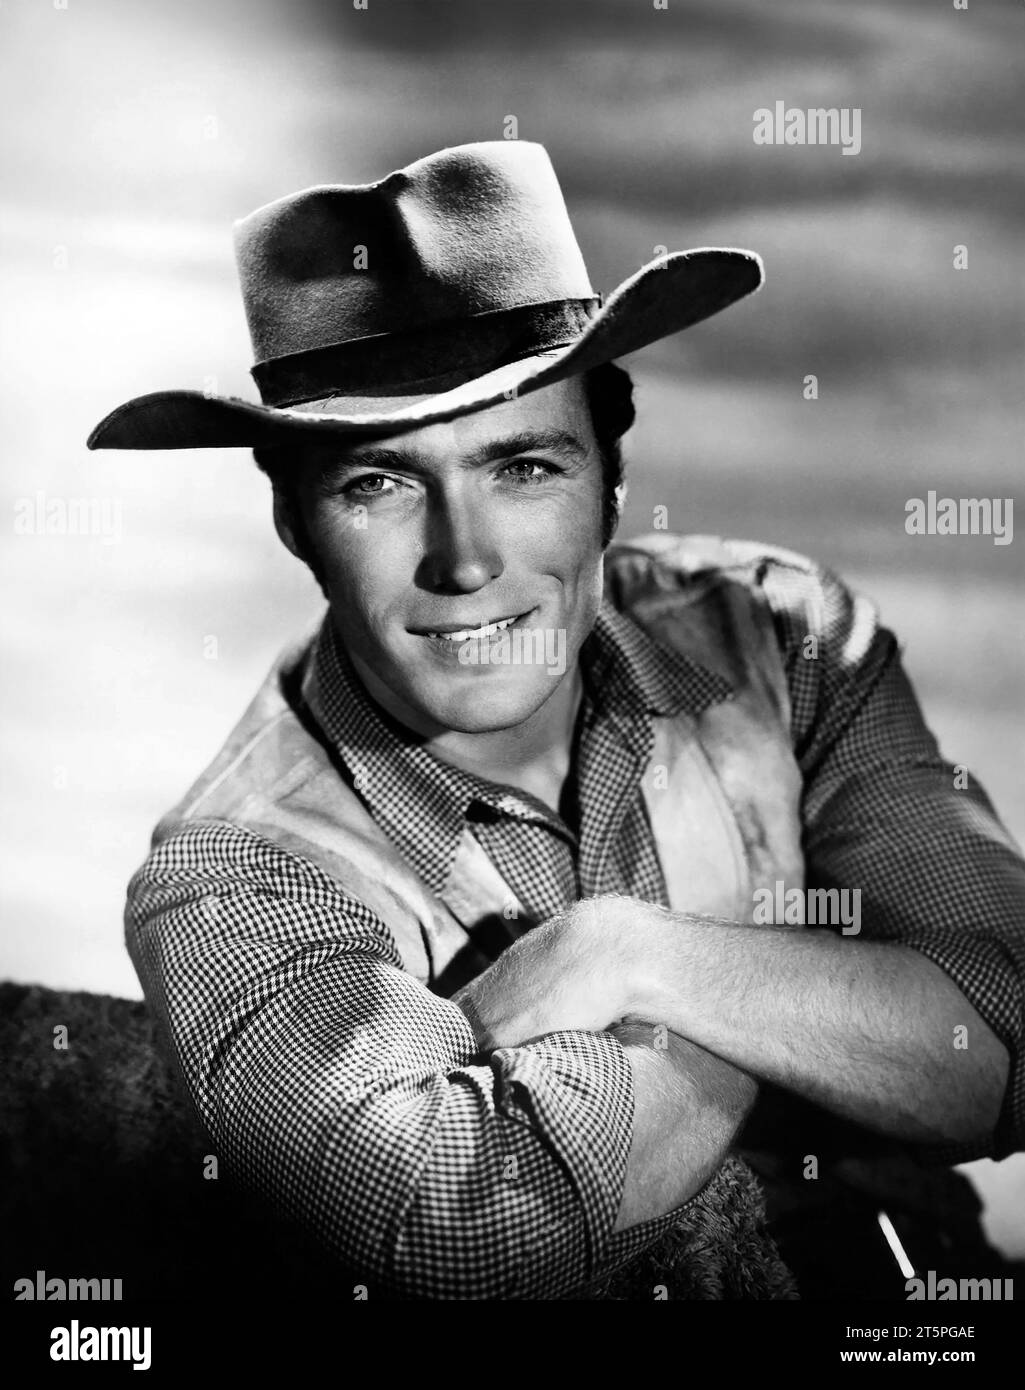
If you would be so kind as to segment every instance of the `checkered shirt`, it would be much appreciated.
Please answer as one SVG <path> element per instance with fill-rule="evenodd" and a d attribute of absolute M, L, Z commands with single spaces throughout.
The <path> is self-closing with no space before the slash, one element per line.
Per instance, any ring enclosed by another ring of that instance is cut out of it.
<path fill-rule="evenodd" d="M 201 821 L 186 825 L 156 847 L 129 887 L 127 941 L 148 998 L 162 1017 L 197 1107 L 224 1157 L 250 1185 L 322 1238 L 361 1282 L 406 1298 L 510 1299 L 563 1297 L 620 1267 L 665 1232 L 676 1213 L 614 1235 L 634 1112 L 632 1078 L 622 1046 L 611 1034 L 568 1031 L 481 1060 L 463 1014 L 407 975 L 386 925 L 315 866 L 239 826 Z M 939 964 L 1010 1050 L 1013 1066 L 993 1153 L 999 1157 L 1023 1143 L 1025 1080 L 1021 1049 L 1025 968 L 1025 865 L 975 779 L 960 788 L 925 725 L 902 668 L 895 639 L 833 575 L 787 553 L 731 542 L 738 564 L 763 591 L 773 613 L 790 689 L 793 748 L 805 781 L 802 811 L 808 880 L 862 886 L 862 936 L 911 945 Z M 443 889 L 466 824 L 537 921 L 580 898 L 613 891 L 667 905 L 665 886 L 639 783 L 652 746 L 651 715 L 699 711 L 732 695 L 725 678 L 659 645 L 606 603 L 580 657 L 584 694 L 565 804 L 559 815 L 523 791 L 490 783 L 438 761 L 368 698 L 325 619 L 312 649 L 323 700 L 323 730 L 361 789 L 370 813 L 432 891 Z M 962 1145 L 942 1153 L 948 1162 L 978 1155 Z M 805 660 L 807 637 L 818 639 L 817 659 Z"/>

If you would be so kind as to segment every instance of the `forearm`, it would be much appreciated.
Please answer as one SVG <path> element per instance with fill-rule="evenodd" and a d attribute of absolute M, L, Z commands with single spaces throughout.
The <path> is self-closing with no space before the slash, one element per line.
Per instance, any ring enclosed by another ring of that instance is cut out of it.
<path fill-rule="evenodd" d="M 477 1013 L 477 1040 L 489 1048 L 513 1045 L 564 1027 L 603 1029 L 624 1020 L 663 1025 L 760 1080 L 771 1082 L 884 1135 L 919 1143 L 976 1142 L 985 1150 L 998 1120 L 1009 1068 L 1008 1050 L 944 972 L 921 953 L 899 945 L 837 936 L 828 931 L 751 926 L 673 913 L 636 899 L 612 897 L 582 901 L 568 914 L 530 932 L 463 992 Z"/>
<path fill-rule="evenodd" d="M 634 945 L 614 914 L 622 900 L 589 900 L 532 932 L 456 995 L 482 1051 L 518 1046 L 561 1029 L 606 1030 L 620 1041 L 632 1073 L 634 1100 L 631 1143 L 616 1230 L 665 1214 L 697 1192 L 719 1167 L 757 1092 L 757 1083 L 741 1070 L 667 1028 L 621 1021 L 630 1001 L 622 988 L 631 976 L 629 955 Z"/>
<path fill-rule="evenodd" d="M 690 1041 L 645 1025 L 621 1024 L 609 1030 L 621 1041 L 633 1075 L 634 1119 L 622 1201 L 614 1229 L 619 1230 L 655 1218 L 679 1206 L 699 1191 L 721 1164 L 756 1095 L 758 1087 L 751 1077 Z"/>
<path fill-rule="evenodd" d="M 629 930 L 638 947 L 638 1002 L 631 1015 L 664 1024 L 763 1080 L 773 1082 L 854 1121 L 894 1137 L 925 1143 L 986 1137 L 995 1127 L 1007 1077 L 1007 1050 L 941 969 L 917 951 L 892 944 L 841 938 L 823 930 L 791 930 L 707 921 L 658 911 L 631 901 Z"/>

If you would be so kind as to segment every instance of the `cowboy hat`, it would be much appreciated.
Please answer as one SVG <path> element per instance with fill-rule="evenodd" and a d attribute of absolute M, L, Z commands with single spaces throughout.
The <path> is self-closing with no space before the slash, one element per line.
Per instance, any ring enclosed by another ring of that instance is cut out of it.
<path fill-rule="evenodd" d="M 251 370 L 263 403 L 187 390 L 162 391 L 134 398 L 113 410 L 92 430 L 87 447 L 159 449 L 278 445 L 340 434 L 388 433 L 449 419 L 555 383 L 704 320 L 762 285 L 762 260 L 746 250 L 704 248 L 669 254 L 650 261 L 603 300 L 593 292 L 553 168 L 544 146 L 533 142 L 495 141 L 448 147 L 370 184 L 316 186 L 272 202 L 234 224 L 237 264 L 256 364 Z"/>

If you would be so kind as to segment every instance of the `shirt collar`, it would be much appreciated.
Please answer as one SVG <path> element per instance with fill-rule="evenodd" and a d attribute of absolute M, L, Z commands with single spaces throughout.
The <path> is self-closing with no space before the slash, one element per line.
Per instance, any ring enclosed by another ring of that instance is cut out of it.
<path fill-rule="evenodd" d="M 421 738 L 394 720 L 370 698 L 336 634 L 328 610 L 316 636 L 303 685 L 303 696 L 319 726 L 331 741 L 372 815 L 431 889 L 439 894 L 446 885 L 470 809 L 476 802 L 499 814 L 558 821 L 544 806 L 520 791 L 494 784 L 441 761 L 425 749 Z M 662 646 L 606 600 L 579 654 L 589 721 L 604 718 L 635 724 L 648 715 L 698 714 L 713 704 L 734 697 L 731 682 L 685 655 Z"/>

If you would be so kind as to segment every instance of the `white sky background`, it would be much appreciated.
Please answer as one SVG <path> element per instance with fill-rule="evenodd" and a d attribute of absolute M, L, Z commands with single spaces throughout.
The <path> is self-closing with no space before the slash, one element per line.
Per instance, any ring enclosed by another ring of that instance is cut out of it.
<path fill-rule="evenodd" d="M 0 372 L 4 425 L 0 566 L 8 596 L 3 608 L 3 977 L 139 996 L 120 932 L 125 885 L 157 821 L 217 748 L 278 649 L 319 611 L 319 593 L 273 537 L 266 485 L 244 451 L 89 454 L 83 441 L 97 419 L 130 395 L 177 385 L 251 395 L 249 344 L 234 276 L 229 223 L 257 205 L 311 183 L 369 181 L 445 144 L 501 137 L 507 115 L 551 150 L 596 288 L 607 292 L 664 246 L 749 245 L 766 258 L 767 288 L 720 318 L 633 358 L 642 419 L 630 441 L 631 503 L 624 534 L 650 528 L 653 505 L 668 505 L 671 528 L 758 537 L 822 558 L 875 596 L 905 646 L 907 663 L 944 750 L 980 777 L 1018 840 L 1025 840 L 1023 540 L 905 536 L 904 501 L 932 489 L 953 496 L 1015 497 L 1022 527 L 1025 164 L 1020 127 L 1024 12 L 1014 0 L 953 6 L 706 0 L 656 11 L 643 0 L 477 5 L 459 0 L 370 0 L 366 13 L 332 5 L 69 0 L 65 10 L 31 0 L 1 0 Z M 863 150 L 754 147 L 752 113 L 775 103 L 861 107 Z M 121 507 L 119 538 L 14 534 L 15 507 L 41 490 L 47 499 L 98 498 Z M 820 400 L 802 400 L 802 378 L 819 376 Z M 968 245 L 968 270 L 953 271 L 956 243 Z M 1016 1192 L 1008 1175 L 993 1200 L 1011 1203 Z"/>

